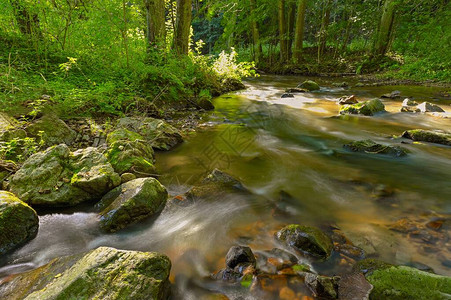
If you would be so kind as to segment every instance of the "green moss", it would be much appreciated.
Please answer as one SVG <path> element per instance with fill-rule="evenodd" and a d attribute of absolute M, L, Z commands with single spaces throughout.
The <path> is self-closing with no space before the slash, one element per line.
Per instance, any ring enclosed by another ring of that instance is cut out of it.
<path fill-rule="evenodd" d="M 386 145 L 379 144 L 371 140 L 363 140 L 359 141 L 355 141 L 344 145 L 345 149 L 355 152 L 362 152 L 376 154 L 385 154 L 394 156 L 399 157 L 407 155 L 407 151 L 403 148 L 398 146 L 394 146 Z"/>
<path fill-rule="evenodd" d="M 13 249 L 34 238 L 37 234 L 39 223 L 37 214 L 34 210 L 11 193 L 4 191 L 0 191 L 0 254 L 3 254 Z"/>
<path fill-rule="evenodd" d="M 154 161 L 152 148 L 146 143 L 141 140 L 127 141 L 120 140 L 110 145 L 107 156 L 107 158 L 117 173 L 122 174 L 127 172 L 134 173 L 138 173 L 138 175 L 148 175 L 154 173 L 155 169 L 153 162 Z"/>
<path fill-rule="evenodd" d="M 320 86 L 315 82 L 310 80 L 306 80 L 308 81 L 305 81 L 297 87 L 300 88 L 302 88 L 307 90 L 309 91 L 320 90 Z"/>
<path fill-rule="evenodd" d="M 420 300 L 425 299 L 451 299 L 451 277 L 446 277 L 425 272 L 413 268 L 402 266 L 396 266 L 398 267 L 393 267 L 376 270 L 366 279 L 374 286 L 369 299 L 405 300 L 404 299 Z"/>
<path fill-rule="evenodd" d="M 324 258 L 328 258 L 331 254 L 333 249 L 333 245 L 331 239 L 324 233 L 319 229 L 314 227 L 292 224 L 293 225 L 288 225 L 276 233 L 276 238 L 280 241 L 284 243 L 288 246 L 292 247 L 298 251 L 305 252 L 313 256 Z"/>
<path fill-rule="evenodd" d="M 340 109 L 340 114 L 359 114 L 363 115 L 370 116 L 374 115 L 376 113 L 385 111 L 385 107 L 383 103 L 378 99 L 374 99 L 364 102 L 362 102 L 354 104 L 343 105 Z"/>
<path fill-rule="evenodd" d="M 120 128 L 110 133 L 107 138 L 107 142 L 108 144 L 112 144 L 118 141 L 124 140 L 131 141 L 131 142 L 137 140 L 144 140 L 144 138 L 139 134 L 135 132 L 128 130 L 124 128 Z"/>
<path fill-rule="evenodd" d="M 373 271 L 377 270 L 381 270 L 392 267 L 394 265 L 379 260 L 373 259 L 366 259 L 359 261 L 354 267 L 354 271 L 357 272 L 365 274 L 372 274 Z"/>
<path fill-rule="evenodd" d="M 405 131 L 402 135 L 403 137 L 408 138 L 415 141 L 421 141 L 440 144 L 451 146 L 451 134 L 443 132 L 429 131 L 431 130 L 414 129 L 416 130 L 411 130 Z"/>

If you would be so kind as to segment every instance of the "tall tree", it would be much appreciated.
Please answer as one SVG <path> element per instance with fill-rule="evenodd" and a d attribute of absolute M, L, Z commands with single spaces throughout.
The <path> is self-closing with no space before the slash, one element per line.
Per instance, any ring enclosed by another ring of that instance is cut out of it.
<path fill-rule="evenodd" d="M 147 31 L 146 33 L 148 45 L 149 46 L 153 45 L 157 43 L 164 43 L 166 35 L 165 18 L 165 0 L 144 0 L 146 11 Z"/>
<path fill-rule="evenodd" d="M 182 55 L 184 54 L 188 54 L 189 50 L 189 44 L 191 24 L 192 14 L 192 0 L 177 0 L 177 14 L 176 29 L 175 36 L 174 47 L 177 53 Z"/>
<path fill-rule="evenodd" d="M 279 32 L 280 54 L 281 63 L 282 62 L 286 62 L 288 59 L 287 37 L 287 25 L 285 13 L 285 0 L 278 0 L 278 14 Z"/>
<path fill-rule="evenodd" d="M 294 54 L 294 58 L 297 63 L 301 62 L 302 57 L 302 53 L 304 34 L 305 20 L 306 4 L 307 0 L 300 0 L 298 5 L 296 21 L 295 37 Z"/>
<path fill-rule="evenodd" d="M 292 51 L 294 32 L 295 27 L 296 9 L 296 4 L 294 0 L 290 0 L 288 4 L 288 18 L 287 23 L 288 21 L 287 36 L 287 51 L 288 59 L 291 60 L 292 56 Z"/>
<path fill-rule="evenodd" d="M 379 56 L 385 55 L 388 49 L 390 39 L 393 29 L 393 25 L 396 11 L 400 2 L 399 0 L 385 0 L 382 13 L 380 24 L 377 32 L 373 51 L 375 55 L 381 55 Z"/>
<path fill-rule="evenodd" d="M 250 0 L 251 20 L 251 25 L 253 41 L 254 55 L 254 59 L 256 63 L 260 62 L 262 54 L 262 46 L 260 40 L 260 36 L 257 19 L 256 12 L 257 7 L 256 4 L 256 0 Z"/>
<path fill-rule="evenodd" d="M 325 0 L 324 6 L 323 8 L 321 26 L 318 36 L 318 63 L 320 62 L 320 58 L 324 52 L 326 48 L 327 40 L 327 32 L 330 20 L 330 15 L 332 3 L 332 0 Z"/>

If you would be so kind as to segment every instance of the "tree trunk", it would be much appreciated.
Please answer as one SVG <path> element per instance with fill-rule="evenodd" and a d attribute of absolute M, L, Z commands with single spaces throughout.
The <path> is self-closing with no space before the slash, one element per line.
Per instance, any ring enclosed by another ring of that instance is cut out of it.
<path fill-rule="evenodd" d="M 296 4 L 295 2 L 291 2 L 289 3 L 288 14 L 288 32 L 287 43 L 288 59 L 291 60 L 292 56 L 292 50 L 294 33 L 296 13 Z"/>
<path fill-rule="evenodd" d="M 174 44 L 175 48 L 177 54 L 182 55 L 187 55 L 189 51 L 189 44 L 191 24 L 192 14 L 192 0 L 177 0 L 177 20 L 176 25 L 175 40 Z"/>
<path fill-rule="evenodd" d="M 307 0 L 300 0 L 298 7 L 296 22 L 295 36 L 294 57 L 296 62 L 299 64 L 302 58 L 303 40 L 304 34 L 305 18 L 306 4 Z"/>
<path fill-rule="evenodd" d="M 147 37 L 148 47 L 150 47 L 156 44 L 164 44 L 166 35 L 165 18 L 165 0 L 144 0 L 146 9 L 147 32 L 146 33 Z"/>
<path fill-rule="evenodd" d="M 397 6 L 399 5 L 399 1 L 395 0 L 385 0 L 379 28 L 377 32 L 374 49 L 374 54 L 377 56 L 384 56 L 388 49 L 390 38 L 393 28 L 394 17 L 396 12 Z"/>
<path fill-rule="evenodd" d="M 279 24 L 279 28 L 280 50 L 280 58 L 282 63 L 286 62 L 288 59 L 287 38 L 287 33 L 285 11 L 285 0 L 278 0 L 278 13 L 279 19 L 278 17 Z"/>
<path fill-rule="evenodd" d="M 326 0 L 325 6 L 324 8 L 322 21 L 321 28 L 319 33 L 318 48 L 318 63 L 320 62 L 320 58 L 323 54 L 326 48 L 327 42 L 327 31 L 329 24 L 331 5 L 331 0 Z"/>
<path fill-rule="evenodd" d="M 260 62 L 262 54 L 262 46 L 260 41 L 260 37 L 257 20 L 256 13 L 256 0 L 250 0 L 251 20 L 251 27 L 253 40 L 254 54 L 254 59 L 257 64 Z"/>
<path fill-rule="evenodd" d="M 39 23 L 39 19 L 37 14 L 30 14 L 28 10 L 25 5 L 21 1 L 15 0 L 10 0 L 11 5 L 14 9 L 14 14 L 20 30 L 22 34 L 27 35 L 35 34 L 39 35 L 41 34 L 40 29 Z"/>

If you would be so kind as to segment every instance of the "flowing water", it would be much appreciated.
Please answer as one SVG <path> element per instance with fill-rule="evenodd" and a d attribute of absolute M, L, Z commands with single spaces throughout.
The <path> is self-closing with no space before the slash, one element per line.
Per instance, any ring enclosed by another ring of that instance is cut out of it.
<path fill-rule="evenodd" d="M 157 164 L 162 182 L 174 196 L 184 192 L 215 168 L 225 171 L 240 179 L 253 195 L 231 195 L 217 199 L 197 202 L 190 206 L 164 210 L 159 216 L 124 231 L 114 234 L 103 234 L 98 228 L 98 219 L 94 211 L 53 213 L 41 215 L 38 236 L 22 248 L 3 258 L 0 277 L 37 267 L 56 257 L 78 253 L 101 246 L 144 251 L 157 251 L 167 254 L 173 262 L 171 278 L 177 298 L 196 299 L 207 291 L 216 291 L 227 294 L 231 299 L 241 296 L 248 298 L 247 290 L 208 279 L 209 275 L 225 267 L 224 257 L 230 247 L 237 244 L 250 246 L 255 253 L 278 246 L 273 237 L 274 233 L 286 224 L 295 223 L 317 226 L 323 228 L 339 228 L 352 241 L 366 250 L 368 255 L 393 263 L 418 266 L 427 265 L 437 273 L 451 276 L 450 258 L 451 244 L 446 241 L 438 246 L 433 242 L 410 238 L 403 234 L 388 229 L 388 225 L 405 216 L 416 221 L 451 215 L 451 147 L 432 144 L 418 143 L 401 144 L 399 136 L 404 130 L 417 128 L 451 130 L 450 113 L 437 116 L 399 112 L 402 99 L 383 101 L 388 112 L 372 117 L 349 116 L 337 118 L 339 107 L 335 99 L 343 95 L 355 94 L 359 100 L 370 99 L 395 90 L 400 90 L 403 96 L 412 96 L 417 102 L 430 101 L 451 112 L 451 100 L 438 95 L 440 88 L 408 86 L 344 88 L 326 88 L 314 93 L 297 94 L 294 98 L 280 98 L 286 88 L 295 87 L 304 78 L 266 76 L 248 81 L 246 90 L 220 97 L 215 100 L 216 110 L 205 117 L 202 126 L 187 138 L 185 143 L 172 151 L 157 154 Z M 409 151 L 409 155 L 401 158 L 362 153 L 350 153 L 343 149 L 343 143 L 367 138 L 384 144 L 400 145 Z M 319 273 L 331 275 L 342 272 L 334 262 L 312 264 Z M 316 78 L 321 86 L 332 86 L 332 82 L 342 80 Z"/>

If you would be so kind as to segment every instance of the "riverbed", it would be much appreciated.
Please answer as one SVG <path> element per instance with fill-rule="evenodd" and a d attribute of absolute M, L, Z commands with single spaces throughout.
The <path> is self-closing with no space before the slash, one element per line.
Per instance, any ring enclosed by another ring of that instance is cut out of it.
<path fill-rule="evenodd" d="M 230 195 L 165 210 L 157 217 L 116 234 L 104 234 L 98 228 L 97 214 L 88 207 L 76 212 L 54 213 L 41 215 L 38 237 L 1 260 L 0 277 L 37 267 L 56 257 L 78 253 L 101 246 L 144 251 L 158 251 L 169 256 L 173 264 L 171 280 L 174 284 L 174 294 L 185 299 L 198 299 L 201 294 L 220 292 L 232 299 L 239 296 L 250 297 L 246 289 L 211 280 L 209 275 L 225 267 L 224 256 L 232 245 L 248 245 L 255 252 L 280 247 L 272 236 L 284 225 L 295 223 L 316 226 L 325 230 L 339 229 L 349 240 L 366 251 L 368 256 L 396 264 L 431 268 L 438 274 L 451 276 L 451 241 L 413 237 L 391 229 L 394 222 L 404 217 L 419 223 L 442 218 L 451 218 L 451 147 L 436 144 L 416 143 L 399 137 L 405 130 L 417 128 L 447 130 L 451 128 L 451 99 L 441 94 L 441 88 L 417 86 L 352 87 L 348 88 L 334 87 L 332 83 L 345 81 L 354 86 L 354 79 L 313 78 L 322 86 L 321 90 L 309 93 L 295 94 L 293 98 L 281 98 L 285 89 L 295 87 L 306 78 L 282 76 L 263 76 L 246 82 L 247 89 L 222 96 L 214 100 L 216 109 L 205 115 L 199 128 L 187 137 L 183 144 L 170 152 L 161 152 L 156 155 L 158 173 L 164 175 L 159 178 L 173 197 L 182 194 L 217 167 L 239 179 L 252 194 Z M 361 101 L 377 97 L 395 90 L 401 91 L 402 98 L 383 100 L 387 112 L 370 117 L 358 116 L 339 116 L 337 100 L 340 96 L 354 94 Z M 346 142 L 369 139 L 383 144 L 401 146 L 408 151 L 408 156 L 399 158 L 375 154 L 347 152 L 343 147 Z M 408 96 L 418 102 L 429 101 L 442 107 L 448 113 L 436 114 L 400 113 L 401 103 Z M 344 271 L 335 260 L 323 263 L 314 263 L 307 260 L 314 270 L 327 275 L 339 274 Z"/>

